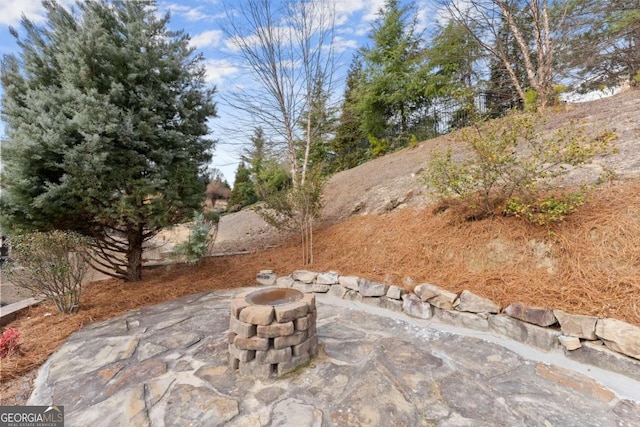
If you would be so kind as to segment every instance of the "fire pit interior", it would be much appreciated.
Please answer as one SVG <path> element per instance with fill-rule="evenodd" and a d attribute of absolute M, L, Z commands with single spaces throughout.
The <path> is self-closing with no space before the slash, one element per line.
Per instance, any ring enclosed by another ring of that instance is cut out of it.
<path fill-rule="evenodd" d="M 245 300 L 251 305 L 270 305 L 275 306 L 284 304 L 302 299 L 304 294 L 296 289 L 286 288 L 270 288 L 268 289 L 264 289 L 252 292 L 245 297 Z"/>
<path fill-rule="evenodd" d="M 229 365 L 232 370 L 237 370 L 244 375 L 260 378 L 266 378 L 286 374 L 309 362 L 317 354 L 318 342 L 316 331 L 317 314 L 314 294 L 304 294 L 296 289 L 286 288 L 266 288 L 246 294 L 241 294 L 232 300 L 231 305 L 230 327 L 228 335 L 229 349 Z"/>

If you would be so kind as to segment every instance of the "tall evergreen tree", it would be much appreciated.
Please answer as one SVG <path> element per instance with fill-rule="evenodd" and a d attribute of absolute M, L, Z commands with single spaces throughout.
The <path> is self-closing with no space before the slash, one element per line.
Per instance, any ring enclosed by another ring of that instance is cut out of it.
<path fill-rule="evenodd" d="M 190 217 L 203 201 L 205 185 L 204 166 L 209 162 L 214 142 L 208 138 L 207 120 L 217 114 L 213 100 L 215 89 L 206 86 L 201 58 L 189 46 L 189 36 L 167 29 L 168 15 L 159 19 L 153 1 L 98 0 L 79 4 L 76 13 L 69 12 L 54 1 L 44 1 L 47 17 L 44 27 L 24 18 L 22 24 L 23 36 L 13 29 L 21 54 L 4 56 L 1 69 L 3 118 L 6 124 L 7 139 L 4 143 L 0 219 L 3 230 L 18 233 L 34 230 L 69 229 L 94 237 L 95 245 L 94 266 L 105 273 L 130 281 L 141 280 L 142 245 L 163 227 Z"/>
<path fill-rule="evenodd" d="M 366 135 L 363 131 L 362 120 L 358 106 L 359 98 L 358 94 L 362 71 L 362 62 L 357 55 L 353 60 L 349 70 L 346 82 L 341 111 L 336 128 L 335 136 L 330 143 L 330 150 L 332 157 L 330 164 L 330 169 L 335 172 L 355 167 L 368 159 L 368 148 L 369 144 Z"/>
<path fill-rule="evenodd" d="M 459 107 L 453 116 L 449 127 L 456 128 L 463 127 L 471 124 L 476 112 L 475 103 L 475 96 L 477 92 L 478 74 L 476 70 L 476 64 L 481 56 L 481 46 L 477 41 L 467 30 L 464 26 L 452 20 L 448 24 L 438 29 L 427 51 L 428 64 L 431 70 L 427 81 L 431 84 L 427 94 L 440 98 L 445 102 Z"/>
<path fill-rule="evenodd" d="M 359 96 L 359 113 L 362 118 L 363 132 L 374 141 L 381 138 L 399 136 L 409 130 L 412 113 L 424 106 L 424 83 L 421 79 L 423 68 L 423 51 L 420 38 L 416 31 L 417 16 L 410 6 L 401 7 L 398 0 L 386 0 L 373 26 L 370 36 L 373 46 L 360 49 L 363 62 L 362 79 Z"/>
<path fill-rule="evenodd" d="M 254 186 L 254 191 L 258 200 L 266 200 L 272 195 L 288 188 L 291 182 L 291 178 L 279 157 L 274 154 L 272 141 L 268 140 L 262 128 L 258 127 L 251 138 L 251 146 L 245 149 L 241 157 L 249 174 L 250 179 Z"/>
<path fill-rule="evenodd" d="M 238 210 L 245 206 L 251 205 L 259 200 L 254 188 L 254 184 L 251 179 L 250 174 L 251 174 L 250 169 L 246 167 L 246 166 L 243 160 L 237 168 L 234 182 L 230 197 L 228 201 L 228 205 L 231 210 Z"/>

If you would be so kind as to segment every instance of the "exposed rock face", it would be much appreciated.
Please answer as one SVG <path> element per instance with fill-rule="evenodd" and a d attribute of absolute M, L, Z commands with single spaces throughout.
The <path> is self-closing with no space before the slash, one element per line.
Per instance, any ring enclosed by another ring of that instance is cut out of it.
<path fill-rule="evenodd" d="M 460 311 L 476 313 L 492 313 L 496 314 L 500 311 L 500 307 L 494 302 L 486 298 L 484 298 L 465 290 L 459 296 L 454 302 L 453 306 L 456 310 Z"/>
<path fill-rule="evenodd" d="M 636 359 L 640 359 L 640 328 L 616 319 L 606 318 L 604 319 L 598 319 L 596 327 L 596 334 L 604 342 L 606 346 L 616 351 Z"/>
<path fill-rule="evenodd" d="M 557 323 L 557 320 L 552 310 L 544 308 L 532 307 L 528 307 L 517 302 L 506 307 L 502 312 L 514 318 L 543 327 L 551 326 Z"/>

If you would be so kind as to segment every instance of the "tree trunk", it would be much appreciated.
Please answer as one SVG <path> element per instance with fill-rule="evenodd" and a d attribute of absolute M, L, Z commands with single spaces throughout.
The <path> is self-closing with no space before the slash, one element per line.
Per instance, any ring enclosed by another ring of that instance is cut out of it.
<path fill-rule="evenodd" d="M 140 281 L 142 278 L 142 266 L 143 236 L 144 228 L 142 224 L 128 226 L 127 233 L 127 244 L 128 244 L 126 252 L 127 264 L 127 272 L 125 281 L 129 282 Z"/>

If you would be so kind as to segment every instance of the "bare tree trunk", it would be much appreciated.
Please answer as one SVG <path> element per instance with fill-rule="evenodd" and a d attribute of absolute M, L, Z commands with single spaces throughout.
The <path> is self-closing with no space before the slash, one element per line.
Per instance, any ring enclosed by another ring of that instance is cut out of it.
<path fill-rule="evenodd" d="M 497 42 L 499 38 L 498 23 L 495 18 L 497 12 L 505 18 L 509 32 L 514 38 L 522 56 L 527 77 L 527 82 L 537 93 L 541 108 L 545 108 L 553 92 L 554 64 L 554 51 L 559 41 L 565 36 L 567 29 L 565 25 L 569 6 L 568 1 L 553 28 L 549 19 L 548 0 L 529 0 L 524 2 L 523 10 L 528 10 L 534 27 L 534 51 L 530 46 L 524 34 L 524 30 L 517 21 L 514 15 L 514 2 L 502 0 L 468 0 L 464 2 L 458 2 L 454 0 L 442 0 L 442 4 L 446 7 L 453 19 L 465 27 L 468 31 L 486 51 L 498 58 L 502 63 L 510 77 L 519 96 L 524 104 L 525 98 L 525 92 L 511 64 L 511 59 L 507 50 L 507 46 L 502 46 Z"/>
<path fill-rule="evenodd" d="M 128 226 L 127 235 L 127 239 L 128 247 L 126 252 L 127 266 L 127 274 L 125 280 L 129 282 L 140 281 L 142 277 L 142 261 L 144 234 L 144 227 L 140 224 Z"/>
<path fill-rule="evenodd" d="M 250 114 L 251 118 L 279 136 L 291 169 L 292 188 L 288 200 L 290 211 L 280 217 L 288 218 L 289 223 L 281 226 L 300 232 L 303 261 L 307 265 L 312 259 L 313 217 L 319 214 L 317 188 L 314 183 L 309 183 L 311 172 L 311 151 L 315 142 L 311 113 L 317 86 L 328 88 L 333 82 L 333 45 L 335 12 L 331 3 L 323 0 L 291 0 L 283 2 L 283 8 L 274 12 L 271 0 L 246 0 L 242 2 L 230 2 L 227 11 L 227 26 L 224 30 L 235 44 L 242 62 L 253 74 L 258 87 L 246 92 L 236 92 L 230 99 L 229 105 Z M 260 94 L 260 99 L 256 103 L 256 89 Z M 312 191 L 314 200 L 310 199 Z"/>

